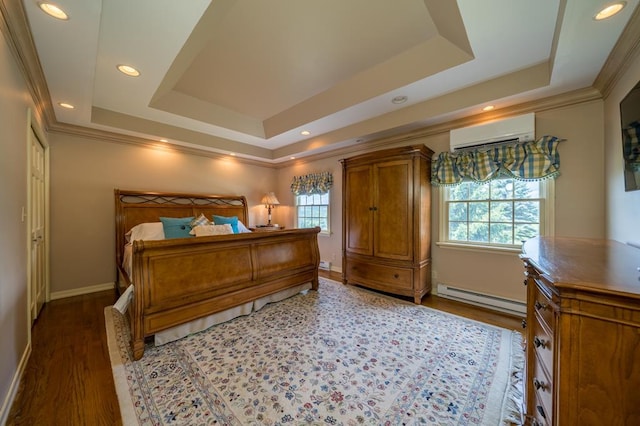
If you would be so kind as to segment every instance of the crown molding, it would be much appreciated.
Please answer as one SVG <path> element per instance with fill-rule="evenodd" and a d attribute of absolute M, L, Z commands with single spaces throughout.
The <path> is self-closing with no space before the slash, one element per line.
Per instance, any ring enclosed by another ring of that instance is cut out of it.
<path fill-rule="evenodd" d="M 608 94 L 620 75 L 632 60 L 640 54 L 640 8 L 637 8 L 592 87 L 577 90 L 496 110 L 489 113 L 484 113 L 446 121 L 399 134 L 380 138 L 290 160 L 275 162 L 271 160 L 258 160 L 214 152 L 208 150 L 172 144 L 161 144 L 154 140 L 71 124 L 63 123 L 57 121 L 44 75 L 30 30 L 22 2 L 13 0 L 0 0 L 0 28 L 5 34 L 9 45 L 23 73 L 37 110 L 44 123 L 46 132 L 73 135 L 103 141 L 140 146 L 152 149 L 162 149 L 211 158 L 235 161 L 256 166 L 279 169 L 296 164 L 306 163 L 333 157 L 347 155 L 359 151 L 376 149 L 392 144 L 413 140 L 447 132 L 453 128 L 468 126 L 490 120 L 531 112 L 538 112 L 602 99 L 604 94 Z"/>
<path fill-rule="evenodd" d="M 448 132 L 452 129 L 479 124 L 484 122 L 532 112 L 536 113 L 548 110 L 556 109 L 589 102 L 598 101 L 602 99 L 601 93 L 593 87 L 589 87 L 552 96 L 495 110 L 490 113 L 481 113 L 443 122 L 408 132 L 368 141 L 358 144 L 336 149 L 322 153 L 314 154 L 301 158 L 277 164 L 278 169 L 295 164 L 302 164 L 338 156 L 345 156 L 365 150 L 371 150 L 385 147 L 392 144 L 428 137 Z"/>
<path fill-rule="evenodd" d="M 640 6 L 636 8 L 619 38 L 600 71 L 594 82 L 593 86 L 599 90 L 604 98 L 608 96 L 617 82 L 630 66 L 640 55 Z"/>
<path fill-rule="evenodd" d="M 230 160 L 251 165 L 270 168 L 275 168 L 277 164 L 268 163 L 268 162 L 224 154 L 197 148 L 161 142 L 145 138 L 81 126 L 70 124 L 57 122 L 48 129 L 48 133 L 59 134 L 63 134 L 106 142 L 138 146 L 150 149 L 177 152 L 204 157 L 229 161 Z"/>
<path fill-rule="evenodd" d="M 36 112 L 44 121 L 44 127 L 47 131 L 51 125 L 56 122 L 55 114 L 45 77 L 29 27 L 25 9 L 22 1 L 8 0 L 0 0 L 0 27 L 21 71 L 24 75 L 26 84 L 35 105 Z"/>

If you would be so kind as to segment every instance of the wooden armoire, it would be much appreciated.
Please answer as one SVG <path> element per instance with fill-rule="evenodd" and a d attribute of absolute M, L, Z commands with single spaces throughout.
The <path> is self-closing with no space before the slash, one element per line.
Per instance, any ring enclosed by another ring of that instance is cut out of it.
<path fill-rule="evenodd" d="M 423 296 L 431 291 L 431 187 L 430 180 L 432 151 L 424 145 L 414 145 L 371 152 L 342 160 L 343 172 L 343 280 L 345 284 L 354 284 L 394 294 L 413 297 L 416 304 L 420 303 Z"/>

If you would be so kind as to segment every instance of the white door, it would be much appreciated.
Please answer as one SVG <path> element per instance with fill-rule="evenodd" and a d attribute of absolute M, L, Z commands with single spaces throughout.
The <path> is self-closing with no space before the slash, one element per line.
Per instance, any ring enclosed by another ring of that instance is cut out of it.
<path fill-rule="evenodd" d="M 30 204 L 29 215 L 31 236 L 30 295 L 30 306 L 31 322 L 35 321 L 46 300 L 46 264 L 45 239 L 46 235 L 45 228 L 46 207 L 45 198 L 45 184 L 46 180 L 45 161 L 45 151 L 35 132 L 31 128 L 30 133 Z"/>

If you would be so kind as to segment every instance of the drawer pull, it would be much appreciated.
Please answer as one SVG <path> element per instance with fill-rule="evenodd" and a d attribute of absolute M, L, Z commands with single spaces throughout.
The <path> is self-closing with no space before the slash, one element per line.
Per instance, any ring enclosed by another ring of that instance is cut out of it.
<path fill-rule="evenodd" d="M 546 342 L 542 339 L 538 338 L 540 337 L 535 336 L 534 339 L 534 344 L 536 348 L 543 347 L 541 348 L 545 348 L 546 346 Z"/>
<path fill-rule="evenodd" d="M 547 304 L 544 304 L 536 300 L 535 304 L 534 305 L 536 309 L 540 311 L 541 310 L 546 310 L 548 306 Z"/>
<path fill-rule="evenodd" d="M 541 390 L 546 390 L 547 387 L 545 383 L 540 381 L 536 378 L 535 377 L 533 381 L 535 389 L 538 390 L 543 389 Z"/>
<path fill-rule="evenodd" d="M 521 323 L 523 329 L 525 329 L 527 325 L 527 323 L 526 319 L 523 319 Z"/>
<path fill-rule="evenodd" d="M 397 273 L 392 276 L 396 279 L 400 278 L 399 277 L 399 273 L 398 275 Z"/>
<path fill-rule="evenodd" d="M 539 413 L 542 417 L 546 419 L 546 415 L 542 406 L 538 405 L 537 404 L 536 408 Z"/>

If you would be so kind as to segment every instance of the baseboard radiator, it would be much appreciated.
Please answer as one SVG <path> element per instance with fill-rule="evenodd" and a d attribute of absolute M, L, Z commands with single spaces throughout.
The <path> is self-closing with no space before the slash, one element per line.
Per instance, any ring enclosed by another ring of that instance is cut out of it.
<path fill-rule="evenodd" d="M 331 263 L 327 261 L 321 260 L 319 265 L 319 269 L 330 271 L 331 269 Z"/>
<path fill-rule="evenodd" d="M 438 283 L 437 290 L 437 295 L 441 297 L 459 301 L 503 312 L 514 315 L 524 315 L 526 312 L 526 303 L 485 294 L 440 283 Z"/>

